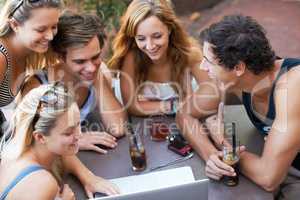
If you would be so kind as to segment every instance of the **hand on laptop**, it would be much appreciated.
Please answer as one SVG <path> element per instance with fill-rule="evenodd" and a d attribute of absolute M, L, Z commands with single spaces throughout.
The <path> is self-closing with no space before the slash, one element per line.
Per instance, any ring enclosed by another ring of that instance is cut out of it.
<path fill-rule="evenodd" d="M 93 175 L 90 181 L 85 185 L 84 186 L 85 191 L 88 197 L 89 198 L 93 198 L 93 194 L 97 192 L 109 195 L 113 195 L 120 194 L 119 188 L 115 185 L 109 181 L 97 176 Z"/>
<path fill-rule="evenodd" d="M 86 132 L 82 134 L 81 135 L 79 139 L 79 149 L 82 150 L 90 150 L 95 151 L 99 153 L 106 154 L 107 152 L 108 151 L 102 148 L 115 148 L 117 145 L 116 138 L 113 136 L 105 132 Z"/>

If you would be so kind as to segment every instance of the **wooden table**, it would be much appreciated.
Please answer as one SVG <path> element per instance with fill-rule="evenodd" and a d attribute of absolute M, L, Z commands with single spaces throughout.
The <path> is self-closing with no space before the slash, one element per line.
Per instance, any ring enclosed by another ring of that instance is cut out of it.
<path fill-rule="evenodd" d="M 123 138 L 118 141 L 117 148 L 110 150 L 105 156 L 94 152 L 83 151 L 78 153 L 78 156 L 83 163 L 94 173 L 99 176 L 109 179 L 139 174 L 131 170 L 131 163 L 129 153 L 129 148 L 127 138 Z M 219 182 L 214 181 L 210 181 L 209 186 L 209 199 L 212 200 L 226 199 L 245 200 L 269 200 L 273 199 L 272 194 L 266 192 L 254 184 L 243 176 L 241 176 L 239 185 L 235 187 L 228 187 Z M 235 106 L 225 106 L 225 121 L 230 122 L 235 121 L 237 125 L 237 133 L 242 144 L 246 145 L 247 149 L 255 153 L 260 153 L 263 145 L 263 138 L 250 123 L 243 107 L 239 105 Z M 139 132 L 143 135 L 147 157 L 147 169 L 180 157 L 167 149 L 167 142 L 155 142 L 150 140 L 149 127 L 152 119 L 146 118 L 134 118 L 133 121 L 138 127 Z M 170 166 L 164 168 L 161 170 L 172 168 L 186 166 L 190 166 L 194 174 L 196 180 L 207 178 L 204 171 L 205 163 L 196 154 L 194 157 L 186 161 Z M 85 199 L 86 197 L 83 188 L 73 176 L 68 176 L 67 180 L 76 195 L 77 199 Z M 168 117 L 167 122 L 174 125 L 174 119 Z"/>

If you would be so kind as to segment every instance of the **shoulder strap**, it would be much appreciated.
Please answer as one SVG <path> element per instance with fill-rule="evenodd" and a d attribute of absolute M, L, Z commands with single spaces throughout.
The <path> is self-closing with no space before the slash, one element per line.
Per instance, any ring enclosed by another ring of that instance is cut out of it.
<path fill-rule="evenodd" d="M 30 166 L 22 170 L 12 182 L 7 186 L 2 194 L 1 193 L 0 200 L 5 200 L 5 199 L 10 191 L 25 177 L 30 174 L 36 171 L 44 169 L 41 166 L 37 165 L 33 165 L 31 166 Z"/>
<path fill-rule="evenodd" d="M 287 72 L 294 67 L 296 67 L 300 65 L 300 59 L 288 58 L 286 59 L 284 59 L 283 64 L 282 62 L 281 68 L 275 80 L 271 89 L 271 92 L 269 102 L 269 109 L 267 114 L 267 118 L 275 119 L 276 114 L 274 98 L 274 91 L 277 83 L 280 78 L 283 74 Z"/>
<path fill-rule="evenodd" d="M 93 109 L 95 109 L 96 105 L 96 97 L 95 90 L 93 86 L 90 86 L 88 90 L 88 94 L 84 102 L 80 108 L 80 121 L 82 122 Z"/>
<path fill-rule="evenodd" d="M 0 45 L 0 51 L 5 57 L 7 65 L 7 69 L 6 72 L 7 74 L 10 68 L 10 58 L 7 50 L 1 43 Z"/>
<path fill-rule="evenodd" d="M 44 69 L 40 70 L 39 70 L 33 75 L 40 83 L 41 84 L 47 84 L 49 83 L 48 78 L 48 74 L 46 70 Z"/>

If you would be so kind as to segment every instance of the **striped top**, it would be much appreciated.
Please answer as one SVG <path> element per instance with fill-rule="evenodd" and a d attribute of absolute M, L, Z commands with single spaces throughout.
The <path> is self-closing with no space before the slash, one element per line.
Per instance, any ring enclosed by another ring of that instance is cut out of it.
<path fill-rule="evenodd" d="M 11 77 L 11 63 L 10 58 L 7 51 L 3 45 L 1 43 L 0 45 L 0 53 L 1 53 L 5 56 L 7 65 L 7 69 L 5 73 L 4 78 L 0 84 L 0 107 L 3 107 L 11 103 L 15 98 L 15 97 L 11 91 L 10 87 Z"/>

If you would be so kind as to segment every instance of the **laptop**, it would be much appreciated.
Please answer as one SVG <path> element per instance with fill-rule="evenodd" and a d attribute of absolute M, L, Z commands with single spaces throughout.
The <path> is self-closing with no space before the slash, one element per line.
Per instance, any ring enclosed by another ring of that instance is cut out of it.
<path fill-rule="evenodd" d="M 104 196 L 100 194 L 96 194 L 94 200 L 155 200 L 159 199 L 168 200 L 181 200 L 185 199 L 190 200 L 208 200 L 208 179 L 206 179 L 195 181 L 192 171 L 190 167 L 182 167 L 178 168 L 151 173 L 142 175 L 125 177 L 111 180 L 114 183 L 119 186 L 122 194 L 114 196 Z"/>
<path fill-rule="evenodd" d="M 199 180 L 194 182 L 170 187 L 142 192 L 129 194 L 120 195 L 94 198 L 94 200 L 159 200 L 157 199 L 168 200 L 208 200 L 208 184 L 209 180 L 207 179 L 202 179 L 204 180 Z"/>

